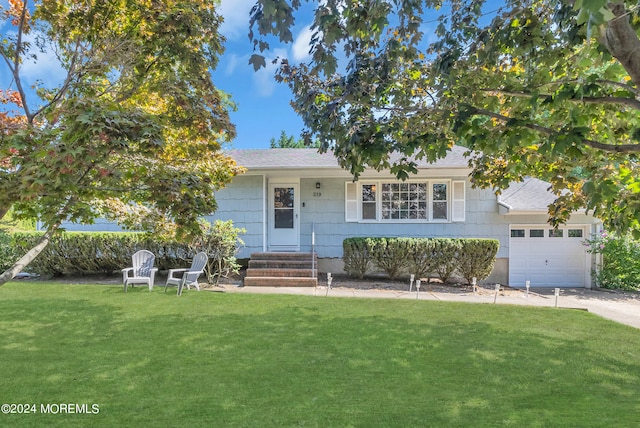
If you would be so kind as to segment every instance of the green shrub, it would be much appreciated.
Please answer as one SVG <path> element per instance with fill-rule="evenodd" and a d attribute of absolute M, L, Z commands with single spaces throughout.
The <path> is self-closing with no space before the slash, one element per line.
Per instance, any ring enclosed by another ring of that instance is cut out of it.
<path fill-rule="evenodd" d="M 375 238 L 376 245 L 370 251 L 374 264 L 388 275 L 390 279 L 396 279 L 400 274 L 404 273 L 410 264 L 410 246 L 409 244 L 410 238 Z"/>
<path fill-rule="evenodd" d="M 131 265 L 131 255 L 141 249 L 146 249 L 156 254 L 156 266 L 164 270 L 177 267 L 183 267 L 190 254 L 188 246 L 153 236 L 149 234 L 126 232 L 100 233 L 90 232 L 66 232 L 53 236 L 46 248 L 29 265 L 27 270 L 45 275 L 69 275 L 104 272 L 110 273 Z M 37 232 L 14 233 L 16 253 L 24 254 L 35 245 L 43 234 Z"/>
<path fill-rule="evenodd" d="M 12 242 L 12 238 L 10 234 L 0 229 L 0 273 L 1 273 L 10 268 L 17 259 L 15 255 L 14 248 Z"/>
<path fill-rule="evenodd" d="M 372 266 L 371 259 L 370 249 L 374 244 L 370 238 L 357 238 L 348 238 L 343 241 L 343 254 L 344 270 L 348 275 L 362 279 Z"/>
<path fill-rule="evenodd" d="M 423 278 L 435 272 L 437 260 L 434 253 L 435 249 L 435 245 L 433 239 L 411 239 L 409 244 L 410 250 L 408 260 L 409 264 L 408 269 L 410 273 L 414 274 L 416 278 Z"/>
<path fill-rule="evenodd" d="M 206 223 L 203 225 L 202 234 L 191 242 L 190 246 L 194 253 L 202 251 L 206 252 L 209 258 L 207 263 L 206 270 L 207 278 L 209 283 L 218 284 L 221 277 L 227 277 L 232 273 L 238 273 L 240 268 L 236 257 L 240 246 L 245 244 L 238 236 L 242 233 L 246 233 L 245 229 L 233 227 L 233 222 L 216 220 L 214 224 Z"/>
<path fill-rule="evenodd" d="M 613 236 L 604 231 L 600 233 L 592 236 L 591 239 L 585 241 L 590 253 L 602 255 L 602 265 L 599 271 L 595 271 L 595 277 L 596 283 L 599 287 L 611 289 L 634 290 L 640 290 L 640 242 L 631 238 L 630 236 L 620 237 Z"/>
<path fill-rule="evenodd" d="M 448 282 L 457 271 L 468 280 L 474 276 L 479 279 L 485 279 L 492 271 L 499 244 L 498 240 L 478 239 L 421 238 L 361 238 L 346 238 L 343 243 L 345 270 L 349 275 L 361 278 L 374 266 L 382 270 L 393 280 L 404 273 L 411 273 L 420 278 L 433 274 L 437 275 L 443 283 Z"/>
<path fill-rule="evenodd" d="M 461 240 L 457 239 L 443 238 L 433 238 L 434 249 L 433 251 L 435 272 L 443 283 L 446 283 L 450 280 L 457 268 L 458 260 L 457 255 L 461 245 Z"/>
<path fill-rule="evenodd" d="M 98 233 L 92 232 L 65 232 L 54 236 L 42 252 L 28 266 L 29 271 L 46 275 L 80 275 L 90 273 L 112 273 L 131 265 L 131 255 L 141 249 L 150 250 L 156 257 L 155 264 L 160 271 L 175 268 L 183 268 L 189 266 L 196 249 L 206 251 L 211 259 L 208 269 L 208 278 L 219 278 L 237 269 L 236 258 L 238 243 L 242 244 L 237 235 L 244 230 L 232 228 L 232 222 L 217 222 L 213 227 L 209 226 L 203 229 L 203 236 L 198 238 L 193 242 L 180 242 L 167 238 L 145 233 L 123 232 Z M 43 234 L 36 232 L 23 232 L 13 234 L 15 246 L 14 251 L 19 254 L 24 254 L 35 245 Z"/>
<path fill-rule="evenodd" d="M 497 252 L 499 248 L 499 241 L 494 239 L 459 239 L 460 245 L 457 255 L 457 272 L 471 284 L 473 276 L 479 281 L 485 279 L 490 275 L 495 263 Z"/>

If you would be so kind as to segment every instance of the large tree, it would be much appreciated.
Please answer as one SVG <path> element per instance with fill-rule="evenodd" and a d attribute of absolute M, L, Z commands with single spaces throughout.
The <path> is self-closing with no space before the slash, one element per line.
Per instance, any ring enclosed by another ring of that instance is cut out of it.
<path fill-rule="evenodd" d="M 154 227 L 171 223 L 179 234 L 198 230 L 198 217 L 216 210 L 213 192 L 223 186 L 240 170 L 233 161 L 220 153 L 220 143 L 233 137 L 235 131 L 228 117 L 229 104 L 213 83 L 210 73 L 222 51 L 222 40 L 218 32 L 220 20 L 211 1 L 202 0 L 131 1 L 127 0 L 45 0 L 33 2 L 10 0 L 8 9 L 0 10 L 3 19 L 0 58 L 11 79 L 9 86 L 0 91 L 0 102 L 4 107 L 0 113 L 0 220 L 11 207 L 15 216 L 38 218 L 46 228 L 42 241 L 0 277 L 0 285 L 13 277 L 42 250 L 63 221 L 91 222 L 96 216 L 107 216 L 130 226 Z M 55 63 L 63 72 L 59 82 L 27 82 L 26 64 L 56 55 Z"/>
<path fill-rule="evenodd" d="M 584 207 L 602 219 L 607 228 L 622 232 L 630 230 L 640 237 L 640 68 L 639 9 L 637 1 L 577 0 L 509 0 L 497 2 L 478 0 L 326 0 L 315 6 L 309 63 L 293 64 L 280 57 L 276 78 L 291 85 L 294 107 L 304 120 L 307 136 L 315 135 L 322 141 L 324 150 L 332 146 L 341 164 L 357 176 L 366 166 L 392 169 L 401 179 L 416 171 L 412 156 L 434 160 L 445 155 L 453 143 L 470 148 L 472 175 L 474 185 L 504 189 L 509 183 L 532 175 L 550 182 L 559 199 L 548 209 L 552 225 L 565 221 L 572 212 Z M 280 42 L 291 42 L 294 18 L 305 9 L 300 0 L 259 0 L 252 11 L 250 36 L 256 49 L 250 61 L 257 69 L 265 63 L 264 52 L 275 37 Z M 394 150 L 406 155 L 390 166 L 388 154 Z"/>

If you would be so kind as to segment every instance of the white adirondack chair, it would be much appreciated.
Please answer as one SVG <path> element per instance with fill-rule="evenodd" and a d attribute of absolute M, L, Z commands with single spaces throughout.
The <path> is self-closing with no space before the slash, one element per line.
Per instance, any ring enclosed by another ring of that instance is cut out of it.
<path fill-rule="evenodd" d="M 154 267 L 155 255 L 149 251 L 145 250 L 140 250 L 132 255 L 132 267 L 122 269 L 124 292 L 127 292 L 127 286 L 135 284 L 147 284 L 150 291 L 153 289 L 155 275 L 158 269 Z"/>
<path fill-rule="evenodd" d="M 189 290 L 192 285 L 199 291 L 200 289 L 198 282 L 198 278 L 204 271 L 208 258 L 207 254 L 204 252 L 199 252 L 194 257 L 190 268 L 170 269 L 168 273 L 168 277 L 165 286 L 165 293 L 169 285 L 174 285 L 178 287 L 177 295 L 180 296 L 185 285 Z"/>

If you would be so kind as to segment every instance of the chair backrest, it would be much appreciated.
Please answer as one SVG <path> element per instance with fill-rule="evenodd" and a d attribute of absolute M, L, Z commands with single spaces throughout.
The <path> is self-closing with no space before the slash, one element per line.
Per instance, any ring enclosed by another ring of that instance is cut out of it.
<path fill-rule="evenodd" d="M 155 256 L 154 254 L 147 250 L 140 250 L 132 255 L 132 264 L 134 272 L 134 276 L 139 277 L 149 277 L 151 274 L 151 270 L 154 266 Z"/>
<path fill-rule="evenodd" d="M 187 273 L 186 282 L 195 282 L 203 271 L 208 260 L 208 255 L 204 252 L 199 252 L 194 256 L 191 267 Z"/>

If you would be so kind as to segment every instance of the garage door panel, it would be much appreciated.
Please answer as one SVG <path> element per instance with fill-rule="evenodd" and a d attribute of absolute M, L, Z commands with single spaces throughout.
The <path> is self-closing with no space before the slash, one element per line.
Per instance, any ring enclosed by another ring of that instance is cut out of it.
<path fill-rule="evenodd" d="M 583 238 L 570 238 L 567 229 L 579 229 L 583 227 L 570 226 L 562 231 L 562 237 L 549 237 L 548 229 L 545 229 L 545 237 L 536 237 L 530 236 L 529 229 L 541 230 L 540 226 L 519 226 L 511 225 L 512 229 L 525 229 L 525 237 L 510 238 L 509 275 L 509 284 L 514 287 L 524 287 L 526 280 L 530 281 L 532 287 L 588 287 L 588 282 L 586 250 L 582 243 Z"/>

